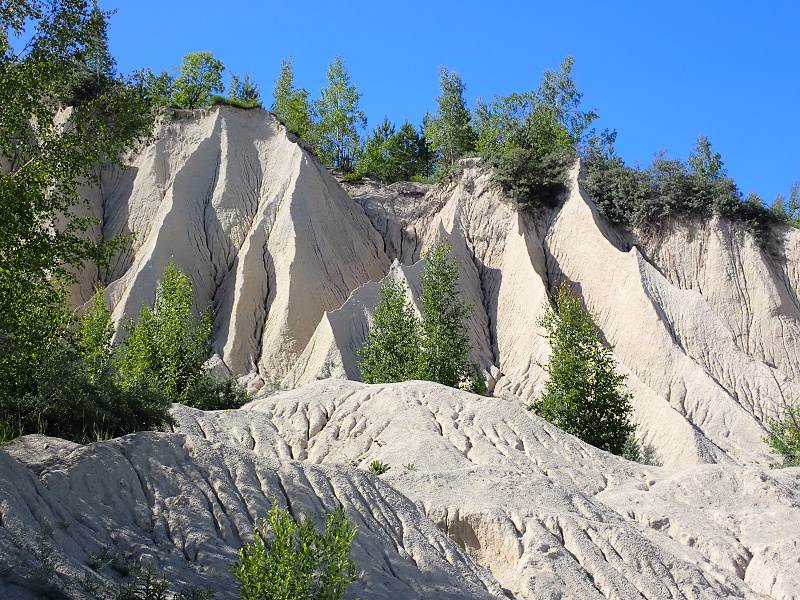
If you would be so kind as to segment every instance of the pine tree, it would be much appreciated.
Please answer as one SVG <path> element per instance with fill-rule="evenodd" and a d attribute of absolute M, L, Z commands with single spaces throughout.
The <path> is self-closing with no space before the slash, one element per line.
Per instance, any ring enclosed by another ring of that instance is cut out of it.
<path fill-rule="evenodd" d="M 425 130 L 425 134 L 433 151 L 439 156 L 438 167 L 440 171 L 448 169 L 460 158 L 475 151 L 477 138 L 471 124 L 471 115 L 463 95 L 466 88 L 460 78 L 455 71 L 448 71 L 445 67 L 441 67 L 439 72 L 440 76 L 439 82 L 441 93 L 436 99 L 437 103 L 437 112 L 429 121 Z"/>
<path fill-rule="evenodd" d="M 416 378 L 417 374 L 421 341 L 419 321 L 402 285 L 395 280 L 389 279 L 381 286 L 380 293 L 381 297 L 375 309 L 367 340 L 360 354 L 359 367 L 363 381 L 367 383 L 383 383 L 403 381 Z"/>
<path fill-rule="evenodd" d="M 420 361 L 419 378 L 440 383 L 452 387 L 458 387 L 482 394 L 486 392 L 486 383 L 478 367 L 468 359 L 470 345 L 464 320 L 472 309 L 460 301 L 458 294 L 458 270 L 455 261 L 448 258 L 452 247 L 448 242 L 439 242 L 425 254 L 425 266 L 420 276 L 422 291 L 420 298 L 422 314 L 422 351 Z"/>
<path fill-rule="evenodd" d="M 235 101 L 243 104 L 247 106 L 255 107 L 260 105 L 261 100 L 259 87 L 251 79 L 249 71 L 243 79 L 235 75 L 231 75 L 228 91 L 228 97 Z"/>
<path fill-rule="evenodd" d="M 309 100 L 309 94 L 304 88 L 295 88 L 293 83 L 294 77 L 292 63 L 292 57 L 287 61 L 282 59 L 280 73 L 273 90 L 274 101 L 271 110 L 286 126 L 289 130 L 304 139 L 312 142 L 314 111 L 313 106 Z"/>
<path fill-rule="evenodd" d="M 388 117 L 384 117 L 383 123 L 375 128 L 372 134 L 367 138 L 364 149 L 357 166 L 358 171 L 363 174 L 373 176 L 385 183 L 391 183 L 398 180 L 399 171 L 395 154 L 392 150 L 392 141 L 395 135 L 395 127 L 390 122 Z"/>
<path fill-rule="evenodd" d="M 89 34 L 85 48 L 85 69 L 93 75 L 98 82 L 106 78 L 114 78 L 116 62 L 110 54 L 107 31 L 107 17 L 115 12 L 105 13 L 99 10 L 96 0 L 92 0 L 92 9 L 89 16 Z"/>
<path fill-rule="evenodd" d="M 630 402 L 631 396 L 624 388 L 625 376 L 618 373 L 611 349 L 603 346 L 599 338 L 597 328 L 591 314 L 584 309 L 579 298 L 571 293 L 566 285 L 562 285 L 555 300 L 555 310 L 549 310 L 539 324 L 545 328 L 552 352 L 546 370 L 550 377 L 545 384 L 543 396 L 534 408 L 537 414 L 567 432 L 596 447 L 618 454 L 623 454 L 626 443 L 633 435 L 635 428 L 628 419 L 632 410 Z"/>
<path fill-rule="evenodd" d="M 324 164 L 340 168 L 346 173 L 352 172 L 356 161 L 361 139 L 360 133 L 366 126 L 367 121 L 363 112 L 359 110 L 358 103 L 360 96 L 345 67 L 341 56 L 337 56 L 328 66 L 327 75 L 328 85 L 320 90 L 320 98 L 314 103 L 320 119 L 316 127 L 317 135 L 318 153 Z"/>

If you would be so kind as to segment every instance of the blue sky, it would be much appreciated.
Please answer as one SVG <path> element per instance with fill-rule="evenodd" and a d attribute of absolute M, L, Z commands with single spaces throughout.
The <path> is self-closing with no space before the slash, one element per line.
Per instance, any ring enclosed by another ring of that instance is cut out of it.
<path fill-rule="evenodd" d="M 449 1 L 361 2 L 201 0 L 192 1 L 100 0 L 102 10 L 118 9 L 109 26 L 110 47 L 122 73 L 147 66 L 158 72 L 176 66 L 187 52 L 210 51 L 237 75 L 248 71 L 260 87 L 267 108 L 282 58 L 294 57 L 295 83 L 317 97 L 329 62 L 339 53 L 361 95 L 370 130 L 386 116 L 396 123 L 408 118 L 417 125 L 425 112 L 435 110 L 439 65 L 457 71 L 466 85 L 468 101 L 535 89 L 543 70 L 556 68 L 567 54 L 575 57 L 573 74 L 583 95 L 583 107 L 598 111 L 597 128 L 617 129 L 617 152 L 629 163 L 649 164 L 654 151 L 665 148 L 670 156 L 686 157 L 699 133 L 707 135 L 744 193 L 753 188 L 768 201 L 800 178 L 800 35 L 800 3 L 780 0 L 769 2 L 720 1 L 552 2 L 497 0 L 492 3 L 469 0 Z"/>

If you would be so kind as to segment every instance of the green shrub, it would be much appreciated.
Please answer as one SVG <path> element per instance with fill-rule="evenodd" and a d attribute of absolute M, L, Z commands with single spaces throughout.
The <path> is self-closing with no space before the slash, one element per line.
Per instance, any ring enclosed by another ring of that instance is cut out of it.
<path fill-rule="evenodd" d="M 542 397 L 533 407 L 537 414 L 567 432 L 598 448 L 622 455 L 635 429 L 628 419 L 632 409 L 630 402 L 631 395 L 624 389 L 625 376 L 617 373 L 611 349 L 602 345 L 592 315 L 583 308 L 580 298 L 573 295 L 564 283 L 560 288 L 555 301 L 555 308 L 547 311 L 540 324 L 546 331 L 552 354 L 546 369 L 549 375 Z"/>
<path fill-rule="evenodd" d="M 633 227 L 657 224 L 669 217 L 692 216 L 707 217 L 717 215 L 744 223 L 761 245 L 768 244 L 769 223 L 776 220 L 777 209 L 767 209 L 755 194 L 743 198 L 734 181 L 725 174 L 718 153 L 712 155 L 709 141 L 701 135 L 688 162 L 666 158 L 663 152 L 657 153 L 651 165 L 645 169 L 629 167 L 620 158 L 613 155 L 590 151 L 586 157 L 587 175 L 583 185 L 600 211 L 615 223 Z"/>
<path fill-rule="evenodd" d="M 197 318 L 193 312 L 193 292 L 191 280 L 171 261 L 166 266 L 157 290 L 153 309 L 144 306 L 137 321 L 127 324 L 128 336 L 124 342 L 121 369 L 124 380 L 127 384 L 150 382 L 162 388 L 171 401 L 206 410 L 237 408 L 247 401 L 247 394 L 234 380 L 219 381 L 205 370 L 205 363 L 211 353 L 212 313 L 207 309 Z"/>
<path fill-rule="evenodd" d="M 628 460 L 651 466 L 661 466 L 655 446 L 639 442 L 632 433 L 626 441 L 620 455 L 627 460 Z"/>
<path fill-rule="evenodd" d="M 35 390 L 19 398 L 8 398 L 3 406 L 4 420 L 21 423 L 24 433 L 41 433 L 83 443 L 106 439 L 145 429 L 158 429 L 171 422 L 168 410 L 171 403 L 168 397 L 150 381 L 142 380 L 125 384 L 120 382 L 112 368 L 98 374 L 92 374 L 75 350 L 64 344 L 53 349 L 37 366 L 35 377 Z"/>
<path fill-rule="evenodd" d="M 766 440 L 774 452 L 782 456 L 782 462 L 772 466 L 783 467 L 800 466 L 800 403 L 793 404 L 785 402 L 776 417 L 768 419 L 769 434 Z"/>
<path fill-rule="evenodd" d="M 373 460 L 369 466 L 369 471 L 377 475 L 381 475 L 387 472 L 391 468 L 389 464 L 378 460 Z"/>
<path fill-rule="evenodd" d="M 243 546 L 239 553 L 239 561 L 231 566 L 231 571 L 239 580 L 239 600 L 340 600 L 347 588 L 356 578 L 356 565 L 348 554 L 355 532 L 340 509 L 322 516 L 325 522 L 323 534 L 318 532 L 310 514 L 300 524 L 294 520 L 287 510 L 280 509 L 274 501 L 266 519 L 254 525 L 254 541 Z"/>
<path fill-rule="evenodd" d="M 574 153 L 568 149 L 555 150 L 543 156 L 532 150 L 521 148 L 512 148 L 500 156 L 490 159 L 489 163 L 493 168 L 491 184 L 500 188 L 506 197 L 521 210 L 535 211 L 541 207 L 556 207 L 566 190 L 567 168 L 575 159 Z"/>
<path fill-rule="evenodd" d="M 244 109 L 262 108 L 262 104 L 260 102 L 244 101 L 231 97 L 227 97 L 219 95 L 212 95 L 209 99 L 209 104 L 211 105 L 222 104 Z"/>
<path fill-rule="evenodd" d="M 77 330 L 70 338 L 45 346 L 33 370 L 33 376 L 27 392 L 19 396 L 7 396 L 0 407 L 0 436 L 5 438 L 28 433 L 41 433 L 83 443 L 109 438 L 146 429 L 158 429 L 171 422 L 169 414 L 170 400 L 152 381 L 144 380 L 125 382 L 120 377 L 118 364 L 111 342 L 113 330 L 109 313 L 103 300 L 102 291 L 98 291 L 84 315 L 77 320 Z"/>

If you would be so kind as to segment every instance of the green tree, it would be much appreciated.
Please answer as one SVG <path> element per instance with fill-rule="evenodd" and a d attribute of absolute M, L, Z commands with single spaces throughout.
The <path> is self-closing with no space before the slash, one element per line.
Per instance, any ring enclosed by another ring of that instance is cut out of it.
<path fill-rule="evenodd" d="M 399 168 L 396 162 L 396 152 L 393 152 L 392 144 L 395 134 L 395 127 L 390 122 L 388 117 L 384 117 L 383 123 L 375 128 L 373 132 L 367 139 L 357 167 L 360 173 L 373 176 L 385 183 L 390 183 L 398 180 Z"/>
<path fill-rule="evenodd" d="M 458 296 L 458 269 L 455 261 L 450 258 L 451 245 L 447 242 L 439 242 L 425 254 L 425 266 L 420 276 L 422 290 L 420 300 L 422 315 L 422 348 L 418 378 L 436 382 L 452 387 L 458 387 L 482 394 L 486 393 L 486 382 L 477 365 L 469 360 L 470 345 L 464 321 L 472 309 L 461 302 Z"/>
<path fill-rule="evenodd" d="M 456 163 L 458 159 L 476 150 L 477 135 L 471 125 L 471 115 L 464 98 L 465 85 L 455 71 L 449 71 L 444 67 L 439 68 L 439 77 L 440 95 L 436 98 L 437 106 L 437 111 L 427 123 L 425 134 L 431 148 L 439 157 L 437 165 L 440 171 L 444 171 Z"/>
<path fill-rule="evenodd" d="M 689 173 L 699 177 L 709 183 L 719 179 L 725 175 L 720 153 L 716 152 L 712 152 L 712 147 L 708 138 L 704 135 L 700 134 L 695 143 L 692 151 L 689 155 L 688 161 Z"/>
<path fill-rule="evenodd" d="M 98 9 L 97 0 L 92 0 L 92 7 L 89 18 L 95 22 L 91 29 L 91 33 L 87 41 L 84 63 L 87 70 L 93 74 L 98 80 L 102 78 L 114 78 L 116 62 L 110 54 L 107 31 L 107 18 L 115 12 L 104 13 Z"/>
<path fill-rule="evenodd" d="M 555 206 L 565 189 L 566 169 L 574 160 L 576 147 L 586 140 L 587 130 L 597 115 L 593 111 L 585 112 L 580 110 L 581 95 L 571 75 L 573 57 L 566 57 L 558 70 L 546 70 L 537 89 L 521 94 L 516 93 L 503 97 L 497 96 L 488 103 L 479 100 L 476 104 L 474 120 L 480 152 L 494 169 L 492 183 L 503 190 L 506 196 L 522 209 L 534 209 L 541 206 Z"/>
<path fill-rule="evenodd" d="M 169 398 L 150 381 L 138 381 L 127 385 L 121 381 L 111 341 L 114 329 L 100 289 L 95 295 L 84 315 L 77 320 L 77 330 L 74 335 L 47 346 L 33 369 L 32 384 L 22 396 L 6 397 L 0 408 L 0 431 L 15 429 L 15 434 L 40 433 L 60 437 L 82 443 L 126 434 L 144 429 L 159 428 L 171 422 Z"/>
<path fill-rule="evenodd" d="M 142 308 L 138 321 L 129 323 L 126 327 L 128 335 L 124 343 L 121 370 L 125 382 L 130 385 L 140 382 L 155 382 L 172 401 L 207 410 L 238 407 L 247 400 L 246 393 L 233 380 L 219 381 L 205 371 L 204 365 L 211 353 L 212 314 L 208 308 L 197 317 L 193 312 L 193 292 L 191 280 L 171 261 L 166 266 L 156 292 L 155 302 L 152 310 L 146 306 Z"/>
<path fill-rule="evenodd" d="M 108 369 L 114 357 L 114 349 L 112 343 L 114 329 L 110 314 L 104 299 L 103 289 L 96 289 L 87 309 L 83 315 L 78 319 L 78 327 L 75 338 L 75 346 L 90 376 L 95 379 L 100 379 Z"/>
<path fill-rule="evenodd" d="M 318 153 L 324 164 L 340 168 L 346 173 L 352 172 L 356 161 L 361 139 L 361 132 L 366 126 L 366 117 L 358 107 L 360 96 L 345 67 L 341 56 L 337 56 L 329 65 L 326 74 L 328 85 L 321 89 L 319 99 L 314 102 L 320 120 L 316 126 Z"/>
<path fill-rule="evenodd" d="M 411 304 L 407 299 L 403 286 L 397 281 L 389 279 L 380 288 L 380 300 L 376 306 L 366 342 L 360 354 L 359 368 L 362 380 L 366 383 L 381 383 L 398 382 L 416 378 L 418 372 L 421 342 L 420 322 Z"/>
<path fill-rule="evenodd" d="M 90 25 L 87 29 L 87 35 L 83 50 L 76 66 L 76 71 L 70 92 L 65 99 L 65 103 L 71 105 L 79 104 L 89 98 L 95 97 L 108 85 L 112 84 L 115 76 L 115 62 L 109 51 L 107 31 L 107 19 L 114 11 L 106 13 L 99 10 L 96 0 L 91 1 L 92 8 L 89 14 Z"/>
<path fill-rule="evenodd" d="M 194 52 L 184 56 L 180 67 L 174 68 L 179 71 L 173 83 L 173 100 L 178 107 L 188 109 L 202 108 L 209 105 L 212 94 L 222 92 L 224 88 L 222 83 L 223 63 L 212 56 L 211 52 Z"/>
<path fill-rule="evenodd" d="M 134 72 L 133 77 L 133 82 L 138 96 L 142 99 L 145 104 L 153 109 L 171 104 L 173 95 L 174 77 L 167 71 L 162 71 L 160 75 L 155 75 L 149 67 Z"/>
<path fill-rule="evenodd" d="M 83 67 L 90 43 L 102 36 L 105 20 L 97 17 L 88 1 L 76 0 L 32 1 L 5 3 L 0 11 L 3 33 L 0 37 L 0 161 L 3 165 L 0 175 L 0 397 L 17 398 L 36 391 L 36 366 L 42 363 L 44 356 L 54 353 L 68 333 L 71 320 L 66 304 L 67 290 L 77 270 L 89 262 L 103 262 L 120 243 L 96 243 L 86 234 L 92 220 L 75 216 L 75 206 L 81 202 L 78 185 L 97 184 L 97 164 L 109 163 L 120 164 L 120 156 L 149 137 L 153 121 L 148 107 L 135 88 L 122 78 L 110 79 L 99 93 L 88 96 L 66 113 L 62 110 Z M 18 39 L 18 49 L 11 48 L 9 39 Z"/>
<path fill-rule="evenodd" d="M 279 76 L 275 83 L 273 93 L 274 101 L 270 110 L 285 124 L 288 129 L 302 138 L 311 141 L 313 136 L 314 114 L 313 106 L 309 99 L 309 94 L 304 88 L 295 88 L 293 83 L 294 77 L 291 56 L 288 61 L 282 60 Z"/>
<path fill-rule="evenodd" d="M 260 105 L 261 101 L 259 86 L 252 81 L 248 72 L 243 79 L 235 75 L 231 75 L 228 92 L 228 96 L 235 101 L 243 104 L 247 106 L 255 107 Z"/>
<path fill-rule="evenodd" d="M 612 351 L 601 343 L 595 323 L 590 313 L 583 308 L 580 298 L 571 293 L 566 285 L 562 285 L 555 299 L 555 308 L 548 311 L 539 323 L 546 331 L 552 354 L 546 369 L 549 375 L 542 397 L 534 408 L 535 412 L 554 425 L 596 447 L 617 454 L 622 454 L 635 429 L 628 419 L 632 410 L 630 402 L 631 396 L 624 388 L 625 376 L 617 373 Z"/>
<path fill-rule="evenodd" d="M 356 564 L 348 554 L 355 534 L 355 528 L 350 526 L 341 509 L 324 515 L 324 533 L 317 532 L 313 518 L 309 515 L 300 523 L 296 522 L 287 510 L 279 508 L 274 501 L 266 519 L 253 526 L 254 541 L 243 546 L 239 552 L 239 561 L 231 566 L 231 571 L 239 580 L 239 600 L 340 600 L 351 583 L 356 580 Z"/>
<path fill-rule="evenodd" d="M 800 228 L 800 181 L 791 185 L 788 200 L 783 194 L 778 194 L 770 206 L 769 210 L 773 218 L 778 221 Z M 758 204 L 761 204 L 761 199 L 756 196 Z M 755 195 L 753 191 L 751 195 Z"/>
<path fill-rule="evenodd" d="M 385 116 L 383 123 L 376 127 L 365 143 L 357 168 L 360 173 L 373 176 L 385 183 L 392 183 L 398 181 L 409 181 L 428 176 L 429 150 L 425 141 L 419 134 L 414 126 L 406 119 L 398 130 Z"/>

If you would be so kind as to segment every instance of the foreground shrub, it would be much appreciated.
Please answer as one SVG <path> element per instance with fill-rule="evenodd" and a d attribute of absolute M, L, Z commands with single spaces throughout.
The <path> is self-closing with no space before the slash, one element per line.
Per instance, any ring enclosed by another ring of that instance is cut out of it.
<path fill-rule="evenodd" d="M 101 292 L 97 292 L 84 316 L 78 318 L 76 331 L 69 337 L 43 347 L 40 358 L 34 366 L 32 379 L 27 392 L 19 396 L 9 395 L 4 398 L 0 408 L 0 438 L 8 438 L 30 433 L 41 433 L 83 443 L 114 437 L 146 429 L 158 429 L 171 422 L 169 414 L 170 399 L 154 382 L 146 379 L 124 382 L 119 373 L 119 367 L 111 342 L 113 326 Z"/>
<path fill-rule="evenodd" d="M 356 578 L 356 565 L 348 554 L 355 532 L 340 509 L 324 516 L 325 525 L 323 534 L 317 531 L 313 520 L 309 515 L 300 523 L 296 522 L 286 509 L 280 509 L 275 501 L 265 519 L 253 526 L 254 541 L 243 546 L 239 553 L 239 561 L 231 566 L 231 571 L 239 580 L 239 600 L 340 600 L 347 588 Z"/>

